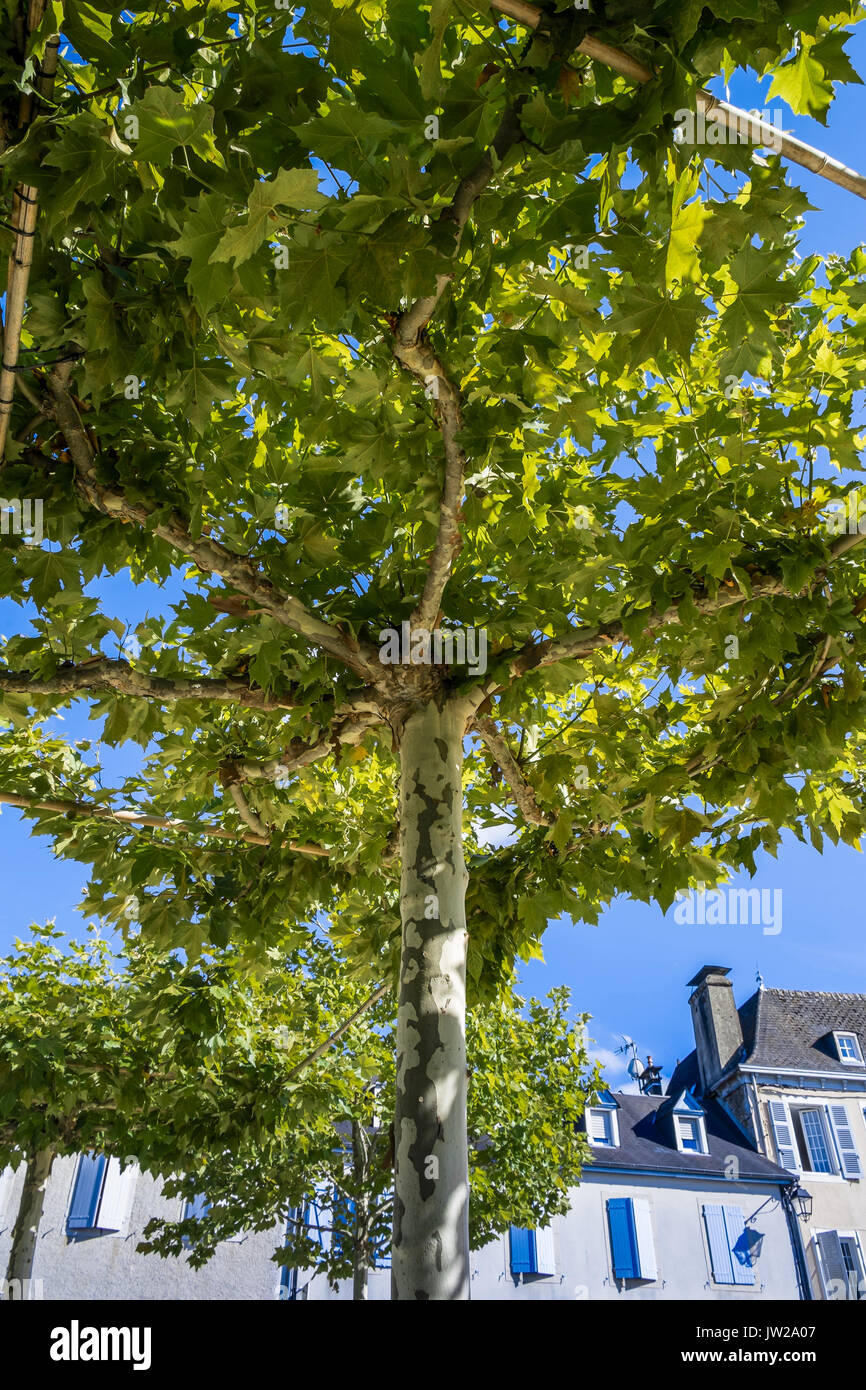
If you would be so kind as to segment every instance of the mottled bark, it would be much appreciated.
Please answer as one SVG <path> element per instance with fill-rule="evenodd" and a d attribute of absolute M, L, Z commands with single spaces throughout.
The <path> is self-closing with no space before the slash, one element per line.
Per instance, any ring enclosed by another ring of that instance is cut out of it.
<path fill-rule="evenodd" d="M 461 704 L 449 701 L 441 711 L 433 700 L 406 722 L 401 742 L 401 911 L 403 931 L 397 1035 L 395 1141 L 395 1213 L 392 1258 L 392 1298 L 398 1300 L 461 1300 L 469 1298 L 468 1175 L 466 1124 L 465 984 L 466 941 L 465 898 L 466 877 L 462 846 L 462 739 L 467 715 Z"/>
<path fill-rule="evenodd" d="M 36 1150 L 26 1161 L 25 1179 L 14 1227 L 6 1274 L 7 1287 L 14 1280 L 20 1281 L 19 1287 L 24 1287 L 23 1280 L 31 1280 L 39 1228 L 44 1205 L 45 1193 L 56 1151 L 52 1146 Z"/>

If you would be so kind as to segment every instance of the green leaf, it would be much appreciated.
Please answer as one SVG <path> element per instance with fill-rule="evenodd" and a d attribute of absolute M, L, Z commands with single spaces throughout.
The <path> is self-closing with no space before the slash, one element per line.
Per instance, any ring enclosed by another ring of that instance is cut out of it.
<path fill-rule="evenodd" d="M 675 282 L 694 282 L 700 280 L 700 264 L 698 254 L 698 244 L 708 213 L 700 199 L 686 203 L 695 194 L 699 180 L 699 171 L 689 168 L 682 173 L 675 187 L 673 200 L 672 221 L 665 267 L 665 282 L 667 289 Z"/>
<path fill-rule="evenodd" d="M 190 258 L 192 263 L 186 273 L 186 280 L 202 313 L 206 314 L 228 294 L 233 278 L 231 267 L 212 261 L 212 255 L 225 233 L 224 218 L 229 205 L 225 195 L 214 193 L 203 193 L 190 205 L 191 209 L 183 223 L 181 236 L 170 245 L 173 253 Z"/>
<path fill-rule="evenodd" d="M 188 106 L 181 94 L 166 86 L 151 86 L 145 95 L 131 110 L 139 121 L 139 134 L 133 145 L 134 158 L 161 167 L 170 166 L 175 149 L 186 146 L 206 159 L 214 159 L 218 165 L 223 163 L 222 157 L 216 149 L 213 138 L 213 109 L 207 101 Z"/>
<path fill-rule="evenodd" d="M 286 220 L 286 216 L 278 214 L 277 208 L 311 209 L 320 205 L 324 200 L 318 191 L 318 176 L 315 170 L 298 168 L 289 170 L 281 169 L 272 181 L 261 181 L 254 185 L 249 199 L 247 221 L 225 231 L 216 248 L 211 252 L 210 260 L 216 262 L 233 261 L 236 265 L 249 259 L 268 241 L 272 240 Z"/>
<path fill-rule="evenodd" d="M 815 52 L 814 41 L 805 36 L 801 36 L 800 46 L 795 56 L 774 70 L 772 81 L 767 93 L 767 101 L 777 97 L 785 101 L 795 113 L 813 116 L 826 125 L 826 113 L 833 99 L 833 87 L 822 63 Z"/>

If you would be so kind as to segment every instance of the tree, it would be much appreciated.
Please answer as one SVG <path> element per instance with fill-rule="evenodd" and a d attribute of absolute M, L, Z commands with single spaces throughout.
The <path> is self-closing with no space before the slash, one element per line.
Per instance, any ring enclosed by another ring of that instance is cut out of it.
<path fill-rule="evenodd" d="M 209 1205 L 195 1221 L 152 1220 L 140 1249 L 179 1255 L 188 1247 L 191 1264 L 204 1265 L 222 1240 L 248 1230 L 268 1230 L 287 1217 L 285 1245 L 274 1254 L 280 1266 L 325 1274 L 332 1285 L 351 1278 L 354 1299 L 366 1300 L 369 1269 L 383 1263 L 389 1252 L 393 1202 L 394 1126 L 387 1121 L 393 1110 L 395 1057 L 393 1007 L 387 999 L 366 1014 L 336 1055 L 327 1057 L 316 1107 L 280 1130 L 278 1140 L 251 1131 L 242 1147 L 218 1145 L 210 1149 L 196 1178 L 182 1177 L 165 1185 L 168 1192 L 189 1197 L 203 1193 Z M 568 1019 L 570 991 L 558 987 L 545 1002 L 510 996 L 469 1010 L 466 1041 L 473 1060 L 468 1087 L 470 1242 L 477 1249 L 513 1225 L 539 1227 L 568 1209 L 569 1190 L 577 1184 L 590 1151 L 576 1125 L 589 1095 L 602 1084 L 599 1069 L 589 1070 L 584 1033 L 586 1018 Z"/>
<path fill-rule="evenodd" d="M 702 82 L 749 65 L 772 77 L 769 96 L 825 120 L 838 81 L 859 81 L 843 48 L 854 3 L 795 0 L 569 4 L 311 0 L 300 11 L 224 0 L 117 12 L 111 6 L 66 7 L 58 80 L 49 92 L 61 5 L 37 3 L 3 42 L 4 179 L 16 190 L 8 338 L 0 418 L 9 421 L 3 484 L 20 502 L 0 556 L 2 591 L 36 607 L 32 630 L 5 643 L 3 792 L 62 853 L 93 864 L 87 907 L 120 920 L 131 898 L 147 939 L 192 952 L 231 941 L 251 960 L 321 912 L 359 963 L 389 949 L 399 983 L 393 1291 L 398 1300 L 468 1296 L 465 980 L 481 995 L 505 981 L 558 914 L 590 922 L 618 892 L 669 905 L 677 889 L 746 868 L 790 831 L 855 842 L 862 831 L 862 570 L 853 397 L 861 382 L 864 255 L 800 258 L 796 238 L 808 200 L 784 175 L 792 159 L 864 197 L 864 177 L 705 93 Z M 142 767 L 112 794 L 100 786 L 93 750 L 60 746 L 43 721 L 76 699 L 87 700 L 105 743 L 139 742 Z M 185 587 L 175 604 L 129 629 L 85 589 L 100 573 Z M 35 545 L 35 501 L 43 501 L 54 549 Z M 506 818 L 513 833 L 496 849 L 486 832 Z M 847 503 L 844 535 L 826 507 Z"/>
<path fill-rule="evenodd" d="M 191 964 L 175 957 L 159 960 L 138 939 L 131 940 L 127 960 L 118 959 L 94 928 L 85 942 L 67 941 L 50 925 L 32 927 L 33 936 L 0 962 L 0 1169 L 25 1163 L 26 1169 L 6 1272 L 6 1288 L 20 1288 L 30 1279 L 46 1185 L 56 1156 L 98 1150 L 168 1179 L 181 1171 L 193 1189 L 208 1155 L 253 1143 L 264 1166 L 282 1153 L 287 1135 L 302 1130 L 309 1144 L 333 1143 L 331 1113 L 344 1082 L 330 1050 L 382 995 L 347 979 L 324 942 L 314 941 L 284 960 L 277 975 L 256 976 L 239 969 L 232 951 Z M 288 1194 L 298 1201 L 305 1190 L 300 1172 Z"/>

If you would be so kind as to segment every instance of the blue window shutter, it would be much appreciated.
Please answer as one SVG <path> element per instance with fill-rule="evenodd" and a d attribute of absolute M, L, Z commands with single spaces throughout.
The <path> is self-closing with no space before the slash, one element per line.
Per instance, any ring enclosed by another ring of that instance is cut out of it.
<path fill-rule="evenodd" d="M 608 1199 L 607 1204 L 614 1275 L 618 1278 L 640 1278 L 635 1224 L 631 1198 L 620 1199 Z"/>
<path fill-rule="evenodd" d="M 754 1285 L 754 1275 L 751 1258 L 751 1246 L 745 1228 L 742 1212 L 739 1207 L 725 1205 L 723 1209 L 728 1245 L 730 1251 L 733 1283 L 737 1285 Z"/>
<path fill-rule="evenodd" d="M 704 1204 L 703 1212 L 710 1250 L 713 1278 L 717 1284 L 735 1284 L 732 1255 L 725 1218 L 725 1209 L 721 1206 Z"/>
<path fill-rule="evenodd" d="M 536 1258 L 535 1235 L 534 1230 L 510 1226 L 510 1265 L 512 1274 L 536 1272 Z"/>
<path fill-rule="evenodd" d="M 67 1221 L 67 1228 L 74 1230 L 95 1229 L 97 1214 L 106 1164 L 105 1155 L 87 1154 L 80 1156 Z"/>

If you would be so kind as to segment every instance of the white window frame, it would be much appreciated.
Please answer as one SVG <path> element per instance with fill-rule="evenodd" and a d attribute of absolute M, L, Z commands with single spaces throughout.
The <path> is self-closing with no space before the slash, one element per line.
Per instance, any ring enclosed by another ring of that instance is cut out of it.
<path fill-rule="evenodd" d="M 802 1170 L 818 1176 L 835 1176 L 839 1174 L 839 1166 L 834 1137 L 829 1117 L 824 1103 L 816 1102 L 797 1106 L 794 1112 L 798 1117 L 808 1158 L 812 1167 Z M 817 1115 L 823 1138 L 825 1152 L 830 1166 L 829 1173 L 815 1167 L 809 1135 L 803 1121 L 803 1114 L 812 1114 Z"/>
<path fill-rule="evenodd" d="M 708 1148 L 704 1116 L 695 1112 L 690 1111 L 681 1113 L 674 1112 L 674 1126 L 678 1152 L 708 1154 Z M 681 1125 L 681 1121 L 696 1126 L 699 1147 L 696 1149 L 685 1146 Z"/>
<path fill-rule="evenodd" d="M 619 1133 L 617 1108 L 613 1106 L 587 1106 L 586 1137 L 591 1146 L 605 1149 L 619 1147 L 620 1142 Z M 609 1128 L 610 1139 L 601 1140 L 591 1135 L 591 1120 L 594 1115 L 601 1115 L 605 1117 L 606 1123 Z"/>
<path fill-rule="evenodd" d="M 843 1065 L 856 1066 L 864 1066 L 864 1061 L 862 1049 L 859 1038 L 856 1032 L 840 1030 L 833 1032 L 833 1036 L 838 1058 Z M 841 1042 L 842 1038 L 853 1042 L 856 1054 L 854 1057 L 847 1057 L 843 1055 Z"/>

